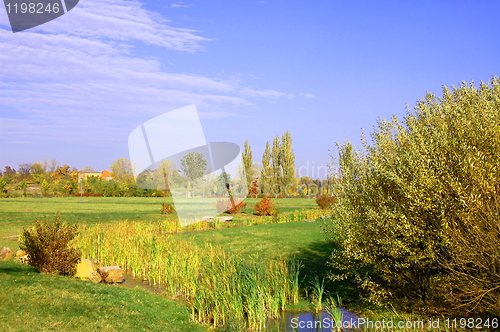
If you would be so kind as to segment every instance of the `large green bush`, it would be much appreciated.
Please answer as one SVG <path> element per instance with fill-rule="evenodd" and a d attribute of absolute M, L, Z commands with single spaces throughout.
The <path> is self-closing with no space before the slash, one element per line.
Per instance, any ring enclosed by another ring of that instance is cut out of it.
<path fill-rule="evenodd" d="M 81 257 L 80 251 L 70 247 L 70 242 L 74 239 L 77 234 L 77 230 L 76 225 L 71 225 L 61 222 L 59 213 L 54 216 L 54 222 L 49 222 L 46 218 L 43 222 L 37 220 L 31 228 L 24 229 L 21 239 L 20 248 L 28 253 L 28 263 L 42 273 L 57 275 L 74 275 L 76 266 Z"/>
<path fill-rule="evenodd" d="M 416 307 L 443 306 L 447 302 L 473 310 L 500 313 L 500 232 L 497 196 L 500 192 L 500 80 L 495 77 L 487 84 L 483 83 L 477 88 L 472 84 L 463 84 L 457 88 L 443 88 L 443 98 L 428 93 L 401 122 L 395 117 L 388 121 L 380 120 L 372 135 L 372 143 L 365 142 L 363 151 L 354 151 L 350 143 L 338 146 L 340 171 L 336 179 L 338 202 L 332 206 L 336 219 L 326 229 L 335 243 L 331 264 L 342 273 L 335 278 L 351 277 L 358 281 L 370 300 L 380 302 L 390 299 Z"/>

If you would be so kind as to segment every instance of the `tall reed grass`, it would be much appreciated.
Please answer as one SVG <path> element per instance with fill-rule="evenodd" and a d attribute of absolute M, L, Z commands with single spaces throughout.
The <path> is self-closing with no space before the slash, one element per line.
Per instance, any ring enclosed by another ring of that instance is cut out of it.
<path fill-rule="evenodd" d="M 113 225 L 98 225 L 91 227 L 83 226 L 73 245 L 82 251 L 83 256 L 105 265 L 119 265 L 137 277 L 146 279 L 152 284 L 161 286 L 167 295 L 176 298 L 183 298 L 192 308 L 192 315 L 195 320 L 210 324 L 223 330 L 263 330 L 267 318 L 276 316 L 289 303 L 297 303 L 299 298 L 298 291 L 299 264 L 281 260 L 261 261 L 257 255 L 247 259 L 228 253 L 221 248 L 210 244 L 198 246 L 184 239 L 180 239 L 170 234 L 170 228 L 162 223 L 121 222 Z"/>

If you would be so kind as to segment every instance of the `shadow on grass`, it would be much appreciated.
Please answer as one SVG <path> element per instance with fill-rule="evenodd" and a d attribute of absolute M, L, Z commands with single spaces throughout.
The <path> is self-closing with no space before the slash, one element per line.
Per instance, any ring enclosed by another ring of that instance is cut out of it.
<path fill-rule="evenodd" d="M 12 260 L 5 260 L 0 263 L 0 274 L 7 274 L 11 276 L 19 276 L 36 273 L 37 274 L 39 273 L 35 268 L 29 265 L 16 262 Z"/>
<path fill-rule="evenodd" d="M 324 240 L 313 242 L 299 252 L 299 254 L 293 256 L 292 258 L 300 261 L 302 266 L 300 271 L 301 291 L 305 294 L 311 294 L 312 288 L 315 282 L 325 280 L 325 291 L 334 297 L 338 294 L 344 303 L 359 302 L 359 289 L 355 283 L 349 279 L 338 281 L 332 281 L 330 276 L 341 273 L 329 265 L 330 256 L 335 245 L 335 243 Z"/>

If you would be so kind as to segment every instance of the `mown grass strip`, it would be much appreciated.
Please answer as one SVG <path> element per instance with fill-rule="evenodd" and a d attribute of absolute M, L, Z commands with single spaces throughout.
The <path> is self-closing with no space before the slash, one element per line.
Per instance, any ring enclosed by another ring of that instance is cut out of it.
<path fill-rule="evenodd" d="M 127 289 L 122 287 L 97 284 L 66 277 L 46 275 L 38 273 L 34 268 L 12 261 L 0 261 L 0 319 L 2 330 L 6 332 L 15 331 L 120 331 L 180 331 L 206 331 L 206 328 L 194 322 L 190 318 L 189 311 L 184 305 L 141 289 Z"/>

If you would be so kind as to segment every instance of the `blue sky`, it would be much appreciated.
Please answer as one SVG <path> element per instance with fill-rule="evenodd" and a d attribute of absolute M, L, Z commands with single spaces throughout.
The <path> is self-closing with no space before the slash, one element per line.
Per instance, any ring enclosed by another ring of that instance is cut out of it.
<path fill-rule="evenodd" d="M 248 139 L 253 149 L 255 162 L 260 160 L 266 142 L 290 130 L 301 175 L 324 177 L 323 167 L 330 161 L 329 149 L 335 150 L 335 142 L 353 141 L 357 145 L 362 128 L 370 133 L 378 118 L 403 117 L 406 113 L 405 104 L 412 106 L 428 91 L 440 94 L 442 85 L 450 86 L 473 80 L 478 83 L 500 74 L 500 2 L 475 0 L 404 1 L 170 1 L 81 0 L 77 7 L 58 19 L 26 31 L 12 34 L 4 7 L 0 9 L 0 168 L 51 158 L 80 169 L 88 165 L 98 170 L 108 168 L 118 158 L 128 157 L 127 138 L 131 131 L 143 122 L 168 111 L 192 104 L 197 106 L 207 140 L 233 142 L 241 145 Z"/>

